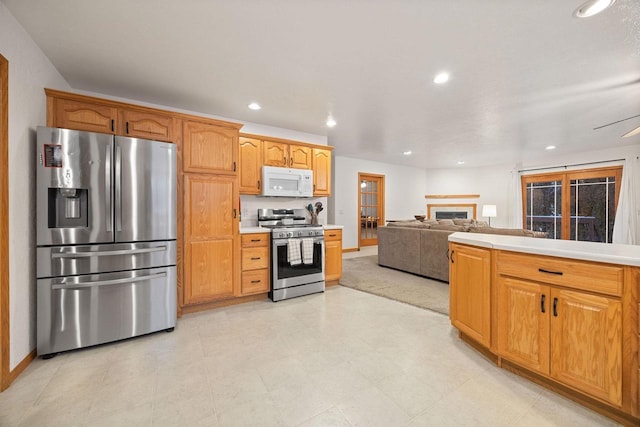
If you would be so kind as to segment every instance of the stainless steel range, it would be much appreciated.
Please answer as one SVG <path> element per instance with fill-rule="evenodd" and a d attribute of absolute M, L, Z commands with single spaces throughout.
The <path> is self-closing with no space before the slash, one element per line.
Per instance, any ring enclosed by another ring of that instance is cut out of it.
<path fill-rule="evenodd" d="M 271 256 L 272 272 L 270 298 L 276 301 L 324 291 L 325 287 L 324 230 L 322 225 L 312 225 L 307 222 L 307 211 L 303 209 L 258 209 L 258 226 L 272 228 L 271 235 Z"/>

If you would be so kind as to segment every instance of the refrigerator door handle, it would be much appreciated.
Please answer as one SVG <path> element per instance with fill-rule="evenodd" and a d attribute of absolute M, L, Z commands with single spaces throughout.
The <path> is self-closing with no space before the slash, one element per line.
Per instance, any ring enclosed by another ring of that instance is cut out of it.
<path fill-rule="evenodd" d="M 105 157 L 105 182 L 106 204 L 106 231 L 111 233 L 113 224 L 112 189 L 112 177 L 111 172 L 112 164 L 112 147 L 108 146 L 106 150 Z"/>
<path fill-rule="evenodd" d="M 157 252 L 165 251 L 168 248 L 165 246 L 160 246 L 156 247 L 150 248 L 130 249 L 109 251 L 77 252 L 69 252 L 53 253 L 50 257 L 54 259 L 57 258 L 82 258 L 98 256 L 132 255 L 137 254 Z"/>
<path fill-rule="evenodd" d="M 122 231 L 122 187 L 121 189 L 122 179 L 121 175 L 122 169 L 122 160 L 121 149 L 120 145 L 116 143 L 115 154 L 115 177 L 116 175 L 115 184 L 115 203 L 118 211 L 116 213 L 116 231 Z"/>
<path fill-rule="evenodd" d="M 151 274 L 151 275 L 135 277 L 131 278 L 125 278 L 108 280 L 91 282 L 74 284 L 53 284 L 50 288 L 54 290 L 63 289 L 76 289 L 96 287 L 101 286 L 105 286 L 117 284 L 138 282 L 148 280 L 165 277 L 168 274 L 164 273 Z"/>

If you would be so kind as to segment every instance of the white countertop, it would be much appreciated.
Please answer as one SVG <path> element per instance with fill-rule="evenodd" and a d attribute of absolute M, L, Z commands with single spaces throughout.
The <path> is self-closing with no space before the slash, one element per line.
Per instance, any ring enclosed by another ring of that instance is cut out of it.
<path fill-rule="evenodd" d="M 495 249 L 581 260 L 635 266 L 640 266 L 640 246 L 636 245 L 610 244 L 604 243 L 546 239 L 540 238 L 460 232 L 455 232 L 449 236 L 448 241 Z"/>
<path fill-rule="evenodd" d="M 324 227 L 323 228 L 327 230 L 336 229 L 343 229 L 344 227 L 343 225 L 327 224 L 322 226 Z"/>
<path fill-rule="evenodd" d="M 270 233 L 271 229 L 270 228 L 254 226 L 241 226 L 240 229 L 240 234 L 261 233 Z M 329 225 L 323 225 L 323 228 L 327 230 L 336 229 L 342 229 L 345 227 L 341 225 L 327 224 Z"/>
<path fill-rule="evenodd" d="M 242 226 L 241 228 L 240 226 L 240 234 L 261 233 L 270 233 L 272 229 L 261 227 L 256 226 L 252 226 L 246 227 L 247 226 Z"/>

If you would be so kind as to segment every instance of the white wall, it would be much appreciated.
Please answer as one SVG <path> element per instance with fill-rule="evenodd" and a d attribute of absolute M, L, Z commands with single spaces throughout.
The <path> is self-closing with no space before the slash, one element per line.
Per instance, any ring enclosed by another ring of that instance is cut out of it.
<path fill-rule="evenodd" d="M 426 171 L 422 169 L 358 159 L 339 156 L 334 156 L 333 172 L 332 195 L 328 203 L 330 208 L 328 222 L 344 226 L 343 233 L 343 248 L 357 248 L 360 222 L 358 208 L 358 172 L 385 175 L 385 219 L 411 219 L 414 215 L 425 213 L 425 194 Z"/>
<path fill-rule="evenodd" d="M 9 234 L 10 302 L 10 369 L 15 368 L 35 347 L 35 170 L 35 130 L 37 126 L 46 124 L 46 99 L 43 87 L 70 90 L 69 86 L 43 53 L 0 1 L 0 52 L 9 62 Z"/>

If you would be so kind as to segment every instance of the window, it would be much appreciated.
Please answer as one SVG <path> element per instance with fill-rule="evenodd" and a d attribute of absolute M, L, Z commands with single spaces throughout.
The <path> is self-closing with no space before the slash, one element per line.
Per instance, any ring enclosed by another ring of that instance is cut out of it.
<path fill-rule="evenodd" d="M 606 242 L 611 243 L 615 212 L 619 195 L 622 170 L 622 166 L 617 167 L 603 168 L 526 176 L 522 176 L 523 198 L 523 227 L 530 230 L 547 232 L 547 237 L 551 239 L 566 239 L 584 241 Z"/>

